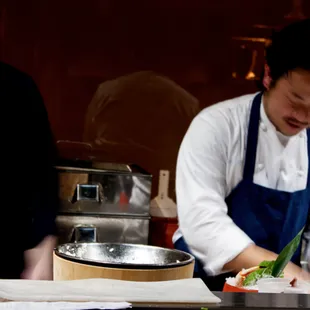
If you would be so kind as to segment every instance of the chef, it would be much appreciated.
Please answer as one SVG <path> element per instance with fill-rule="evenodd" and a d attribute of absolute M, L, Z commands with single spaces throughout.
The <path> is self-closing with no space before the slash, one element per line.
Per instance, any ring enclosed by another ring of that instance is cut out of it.
<path fill-rule="evenodd" d="M 285 245 L 291 241 L 306 224 L 309 211 L 310 193 L 309 153 L 310 143 L 310 64 L 310 18 L 290 25 L 274 34 L 271 45 L 266 49 L 266 59 L 265 74 L 263 79 L 264 91 L 259 93 L 247 95 L 216 104 L 201 111 L 193 121 L 184 138 L 178 154 L 176 184 L 179 226 L 173 238 L 175 248 L 192 253 L 196 258 L 195 275 L 201 277 L 212 290 L 222 290 L 226 276 L 233 276 L 243 268 L 253 267 L 264 260 L 275 260 Z M 300 247 L 285 270 L 285 275 L 308 278 L 308 274 L 303 274 L 300 265 Z"/>
<path fill-rule="evenodd" d="M 7 64 L 0 62 L 0 94 L 2 125 L 1 144 L 1 177 L 2 181 L 1 190 L 1 224 L 0 229 L 1 235 L 0 275 L 1 279 L 16 279 L 20 278 L 38 280 L 45 280 L 52 279 L 52 253 L 56 243 L 56 230 L 55 221 L 58 204 L 58 185 L 56 172 L 53 168 L 56 157 L 56 153 L 47 115 L 42 98 L 39 91 L 31 77 Z"/>

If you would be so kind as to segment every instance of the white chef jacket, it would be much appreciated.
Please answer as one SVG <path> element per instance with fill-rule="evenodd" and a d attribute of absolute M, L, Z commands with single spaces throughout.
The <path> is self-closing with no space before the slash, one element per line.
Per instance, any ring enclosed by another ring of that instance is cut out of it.
<path fill-rule="evenodd" d="M 253 242 L 232 220 L 229 216 L 225 199 L 242 179 L 245 160 L 247 136 L 251 105 L 256 94 L 251 94 L 216 104 L 201 111 L 194 119 L 184 138 L 179 151 L 176 174 L 176 188 L 179 224 L 179 228 L 173 236 L 174 243 L 183 235 L 192 252 L 204 265 L 205 271 L 212 276 L 225 272 L 222 267 L 237 256 Z M 266 115 L 263 104 L 261 104 L 260 115 L 260 123 L 254 177 L 254 183 L 269 188 L 292 192 L 305 189 L 307 184 L 308 168 L 307 134 L 305 130 L 293 137 L 287 137 L 277 131 Z"/>

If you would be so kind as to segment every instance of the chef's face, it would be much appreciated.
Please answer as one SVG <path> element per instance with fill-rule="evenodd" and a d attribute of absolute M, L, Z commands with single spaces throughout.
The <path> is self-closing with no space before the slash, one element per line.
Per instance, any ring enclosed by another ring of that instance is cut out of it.
<path fill-rule="evenodd" d="M 266 112 L 271 121 L 277 129 L 277 130 L 287 136 L 292 136 L 297 134 L 304 129 L 310 127 L 310 71 L 298 70 L 294 70 L 287 75 L 281 78 L 271 87 L 271 80 L 266 84 L 267 90 L 264 101 Z"/>

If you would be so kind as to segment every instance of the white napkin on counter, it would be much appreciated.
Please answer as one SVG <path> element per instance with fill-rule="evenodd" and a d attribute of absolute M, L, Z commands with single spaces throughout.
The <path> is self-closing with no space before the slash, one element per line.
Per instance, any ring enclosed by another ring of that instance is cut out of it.
<path fill-rule="evenodd" d="M 124 302 L 113 303 L 93 302 L 82 302 L 78 303 L 68 302 L 2 302 L 0 305 L 0 310 L 43 310 L 41 309 L 48 310 L 77 310 L 100 309 L 100 310 L 104 309 L 108 310 L 123 309 L 131 308 L 131 304 Z"/>
<path fill-rule="evenodd" d="M 0 280 L 0 298 L 15 301 L 48 301 L 52 302 L 59 301 L 82 302 L 120 302 L 143 303 L 189 303 L 210 304 L 219 303 L 222 301 L 210 291 L 201 279 L 190 279 L 170 281 L 154 282 L 137 282 L 103 279 L 84 279 L 86 280 L 63 281 L 43 281 L 21 280 Z"/>

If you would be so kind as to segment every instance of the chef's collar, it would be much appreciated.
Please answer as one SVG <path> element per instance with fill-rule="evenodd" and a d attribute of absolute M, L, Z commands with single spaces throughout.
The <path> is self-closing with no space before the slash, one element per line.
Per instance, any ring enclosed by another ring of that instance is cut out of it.
<path fill-rule="evenodd" d="M 269 119 L 266 113 L 265 108 L 263 102 L 264 98 L 262 97 L 261 101 L 260 112 L 260 124 L 263 130 L 264 130 L 268 129 L 273 131 L 277 131 L 275 127 Z"/>

